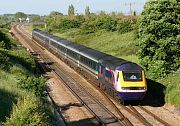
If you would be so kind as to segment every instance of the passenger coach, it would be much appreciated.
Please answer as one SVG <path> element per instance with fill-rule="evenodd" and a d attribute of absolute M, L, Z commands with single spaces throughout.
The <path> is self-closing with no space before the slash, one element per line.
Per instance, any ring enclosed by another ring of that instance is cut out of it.
<path fill-rule="evenodd" d="M 89 79 L 90 79 L 94 82 L 96 82 L 101 89 L 105 90 L 111 95 L 121 100 L 121 101 L 134 100 L 142 100 L 147 90 L 147 86 L 146 82 L 145 75 L 143 68 L 136 64 L 110 55 L 104 53 L 82 45 L 76 44 L 67 40 L 58 37 L 47 33 L 37 29 L 35 29 L 32 33 L 33 40 L 34 40 L 55 54 L 59 57 L 65 62 L 82 74 Z"/>

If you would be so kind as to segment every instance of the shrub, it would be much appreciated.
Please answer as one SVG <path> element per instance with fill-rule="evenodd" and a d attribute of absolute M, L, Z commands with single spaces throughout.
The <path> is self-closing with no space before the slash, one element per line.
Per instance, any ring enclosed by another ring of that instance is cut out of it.
<path fill-rule="evenodd" d="M 17 75 L 21 75 L 20 76 L 25 74 L 26 73 L 25 70 L 23 70 L 21 65 L 16 65 L 18 64 L 14 65 L 9 69 L 11 70 L 9 70 L 11 74 Z"/>
<path fill-rule="evenodd" d="M 7 51 L 3 50 L 4 51 L 0 52 L 0 68 L 8 70 L 7 69 L 9 68 L 9 64 L 8 63 L 9 59 L 7 55 Z"/>
<path fill-rule="evenodd" d="M 108 31 L 116 31 L 117 21 L 118 20 L 109 16 L 104 16 L 106 17 L 97 17 L 95 21 L 94 22 L 96 28 L 97 26 L 97 29 L 102 30 L 100 29 L 104 29 Z"/>
<path fill-rule="evenodd" d="M 119 33 L 124 33 L 129 32 L 135 29 L 135 25 L 136 23 L 134 19 L 134 21 L 129 19 L 121 19 L 123 20 L 119 20 L 117 25 L 117 29 Z"/>
<path fill-rule="evenodd" d="M 10 23 L 8 24 L 0 24 L 0 28 L 10 29 L 11 27 Z"/>
<path fill-rule="evenodd" d="M 44 93 L 45 89 L 45 85 L 46 79 L 43 77 L 27 77 L 20 79 L 20 81 L 18 82 L 18 86 L 23 89 L 25 89 L 29 91 L 34 93 L 37 97 L 44 97 L 45 95 L 45 91 Z"/>
<path fill-rule="evenodd" d="M 51 125 L 47 115 L 46 116 L 46 111 L 42 109 L 43 108 L 38 105 L 38 101 L 34 98 L 30 97 L 25 97 L 21 100 L 20 98 L 18 101 L 17 105 L 14 105 L 13 110 L 11 115 L 6 121 L 3 125 L 6 126 L 38 126 L 49 126 Z"/>
<path fill-rule="evenodd" d="M 139 25 L 140 49 L 138 53 L 141 60 L 142 65 L 148 70 L 149 70 L 154 73 L 153 74 L 154 79 L 155 78 L 162 77 L 169 73 L 169 72 L 177 70 L 180 66 L 180 35 L 179 37 L 180 31 L 180 13 L 179 9 L 180 3 L 176 0 L 158 0 L 156 1 L 151 1 L 147 2 L 140 18 L 139 23 Z M 154 65 L 156 64 L 157 66 Z"/>
<path fill-rule="evenodd" d="M 11 41 L 8 36 L 4 33 L 0 31 L 0 47 L 4 49 L 11 49 L 12 47 Z"/>

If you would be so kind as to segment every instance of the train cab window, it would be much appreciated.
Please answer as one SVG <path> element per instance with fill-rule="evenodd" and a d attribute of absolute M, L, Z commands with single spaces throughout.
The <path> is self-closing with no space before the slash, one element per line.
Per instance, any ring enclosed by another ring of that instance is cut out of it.
<path fill-rule="evenodd" d="M 142 81 L 142 72 L 140 71 L 136 72 L 132 71 L 134 72 L 123 71 L 123 77 L 125 81 Z"/>

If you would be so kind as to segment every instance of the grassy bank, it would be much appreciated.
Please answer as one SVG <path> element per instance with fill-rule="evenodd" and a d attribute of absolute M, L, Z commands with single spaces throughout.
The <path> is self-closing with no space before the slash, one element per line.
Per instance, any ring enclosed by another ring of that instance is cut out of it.
<path fill-rule="evenodd" d="M 12 45 L 10 49 L 6 49 L 2 46 L 0 48 L 0 100 L 1 98 L 0 107 L 0 125 L 9 126 L 11 125 L 16 126 L 24 125 L 28 126 L 32 126 L 36 125 L 41 126 L 53 125 L 52 121 L 52 117 L 53 115 L 48 108 L 46 102 L 42 100 L 43 99 L 36 94 L 38 94 L 32 86 L 32 85 L 36 84 L 44 86 L 45 82 L 35 74 L 36 70 L 36 65 L 34 60 L 32 56 L 26 52 L 26 50 L 20 46 L 17 46 L 14 39 L 11 36 L 8 32 L 8 30 L 3 28 L 4 29 L 0 29 L 1 33 L 2 31 L 10 41 Z M 28 82 L 29 88 L 26 84 L 26 87 L 23 82 L 27 83 L 26 80 L 29 80 L 29 84 Z M 5 41 L 0 41 L 1 45 L 3 45 L 7 42 Z M 41 81 L 43 85 L 41 83 L 37 83 Z M 42 87 L 38 87 L 41 88 L 42 90 Z"/>
<path fill-rule="evenodd" d="M 179 70 L 174 72 L 170 74 L 166 77 L 158 80 L 159 82 L 166 86 L 166 90 L 165 95 L 166 93 L 165 98 L 166 102 L 170 103 L 177 106 L 180 106 L 180 96 L 179 98 L 180 90 L 180 77 L 179 79 L 180 75 L 180 68 Z"/>

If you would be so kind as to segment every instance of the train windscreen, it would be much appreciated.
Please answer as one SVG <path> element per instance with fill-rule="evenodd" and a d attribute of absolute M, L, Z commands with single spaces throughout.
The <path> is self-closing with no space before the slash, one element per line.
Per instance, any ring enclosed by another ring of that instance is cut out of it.
<path fill-rule="evenodd" d="M 123 71 L 123 75 L 124 81 L 142 81 L 142 71 Z"/>

